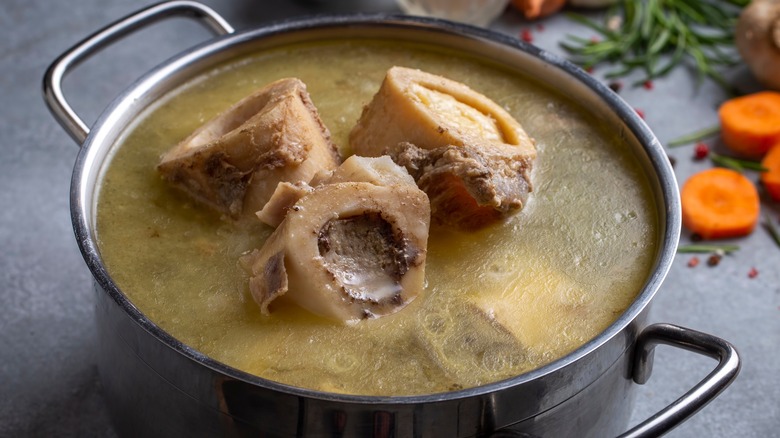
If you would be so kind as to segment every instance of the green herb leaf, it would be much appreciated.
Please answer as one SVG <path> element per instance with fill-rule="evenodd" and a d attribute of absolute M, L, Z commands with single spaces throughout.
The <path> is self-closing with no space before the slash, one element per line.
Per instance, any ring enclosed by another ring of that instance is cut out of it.
<path fill-rule="evenodd" d="M 670 147 L 675 147 L 697 142 L 702 140 L 713 136 L 719 134 L 721 129 L 719 125 L 709 127 L 680 137 L 669 142 L 668 145 Z"/>
<path fill-rule="evenodd" d="M 722 245 L 696 244 L 692 244 L 688 245 L 679 246 L 677 250 L 678 253 L 711 253 L 722 252 L 726 254 L 739 250 L 739 245 Z"/>
<path fill-rule="evenodd" d="M 742 173 L 745 170 L 753 170 L 761 172 L 769 171 L 758 162 L 739 159 L 732 157 L 725 156 L 715 153 L 710 153 L 709 155 L 711 160 L 714 164 L 734 170 Z"/>
<path fill-rule="evenodd" d="M 698 84 L 705 77 L 709 78 L 733 95 L 736 91 L 715 68 L 731 65 L 738 59 L 734 50 L 734 38 L 733 29 L 742 9 L 750 0 L 619 0 L 606 15 L 603 24 L 579 14 L 566 14 L 570 19 L 589 28 L 598 33 L 601 39 L 598 43 L 581 38 L 570 38 L 574 43 L 561 43 L 561 47 L 570 53 L 573 61 L 585 66 L 594 66 L 600 63 L 613 63 L 621 67 L 609 71 L 607 78 L 616 78 L 626 76 L 637 69 L 644 70 L 644 77 L 634 83 L 635 86 L 649 80 L 665 76 L 677 66 L 688 64 L 693 66 L 699 77 Z"/>
<path fill-rule="evenodd" d="M 778 247 L 780 247 L 780 232 L 773 222 L 769 215 L 765 213 L 765 220 L 764 225 Z"/>

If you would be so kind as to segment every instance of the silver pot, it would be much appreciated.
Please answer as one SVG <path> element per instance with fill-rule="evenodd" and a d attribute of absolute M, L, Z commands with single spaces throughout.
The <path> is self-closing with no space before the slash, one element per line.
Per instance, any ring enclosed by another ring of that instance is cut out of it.
<path fill-rule="evenodd" d="M 45 74 L 44 87 L 46 101 L 58 122 L 82 146 L 76 162 L 71 189 L 71 214 L 78 244 L 95 280 L 99 337 L 99 367 L 105 396 L 118 433 L 130 436 L 366 436 L 377 437 L 424 436 L 464 437 L 471 436 L 631 436 L 658 436 L 682 422 L 724 390 L 737 375 L 741 364 L 734 348 L 726 340 L 670 324 L 646 325 L 648 308 L 672 263 L 679 237 L 681 220 L 679 195 L 673 172 L 661 145 L 635 112 L 616 95 L 577 67 L 535 47 L 487 30 L 437 20 L 394 16 L 357 16 L 318 18 L 288 22 L 238 33 L 212 10 L 194 2 L 176 1 L 156 5 L 111 24 L 83 41 L 57 59 Z M 177 85 L 230 58 L 269 47 L 324 38 L 348 38 L 373 37 L 425 42 L 483 56 L 551 85 L 590 108 L 624 134 L 626 145 L 633 148 L 653 189 L 661 225 L 659 248 L 653 271 L 629 308 L 596 338 L 559 360 L 514 378 L 474 388 L 431 395 L 391 397 L 340 395 L 287 386 L 251 375 L 222 364 L 179 342 L 143 315 L 118 288 L 104 267 L 95 239 L 95 202 L 100 169 L 121 132 L 150 104 Z M 180 15 L 196 19 L 221 36 L 189 50 L 149 72 L 113 101 L 90 129 L 69 106 L 61 90 L 62 78 L 84 59 L 118 39 L 163 18 Z M 717 367 L 700 383 L 656 415 L 627 432 L 636 386 L 648 381 L 655 346 L 664 343 L 717 359 Z"/>

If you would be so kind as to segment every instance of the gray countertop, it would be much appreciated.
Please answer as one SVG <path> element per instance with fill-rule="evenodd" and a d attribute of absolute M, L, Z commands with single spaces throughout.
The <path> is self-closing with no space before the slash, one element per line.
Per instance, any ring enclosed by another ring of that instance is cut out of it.
<path fill-rule="evenodd" d="M 0 257 L 0 380 L 3 396 L 0 400 L 0 436 L 114 436 L 97 377 L 91 277 L 81 257 L 72 232 L 68 206 L 70 177 L 78 148 L 47 111 L 41 96 L 41 79 L 48 64 L 74 43 L 107 23 L 149 4 L 134 0 L 80 0 L 74 3 L 37 0 L 8 0 L 0 10 L 2 76 L 0 191 L 1 248 Z M 650 322 L 671 322 L 719 336 L 733 343 L 742 355 L 743 369 L 734 384 L 708 406 L 668 435 L 676 437 L 765 437 L 780 436 L 780 250 L 763 229 L 758 229 L 750 236 L 736 241 L 742 248 L 715 267 L 688 268 L 689 255 L 678 254 L 668 277 L 654 301 Z M 155 25 L 141 35 L 134 35 L 85 63 L 66 83 L 66 92 L 78 113 L 87 121 L 93 120 L 114 96 L 147 69 L 210 35 L 190 21 Z M 656 81 L 653 89 L 627 88 L 620 93 L 630 104 L 646 113 L 646 121 L 662 142 L 717 123 L 716 107 L 725 97 L 717 87 L 706 83 L 697 91 L 689 71 L 678 70 L 667 79 Z M 239 30 L 287 17 L 327 12 L 400 12 L 392 1 L 273 1 L 209 0 L 209 4 Z M 654 372 L 649 382 L 640 388 L 633 422 L 648 417 L 681 395 L 709 372 L 715 362 L 677 349 L 661 347 L 657 352 Z M 557 44 L 568 31 L 584 32 L 560 16 L 544 21 L 544 29 L 523 21 L 518 14 L 508 10 L 492 27 L 515 37 L 525 28 L 533 33 L 535 44 L 560 54 Z M 680 182 L 711 164 L 693 160 L 690 146 L 669 151 L 676 160 L 676 174 Z M 747 91 L 757 88 L 743 68 L 733 72 L 734 81 Z M 764 199 L 761 208 L 777 221 L 780 205 Z M 757 268 L 759 276 L 748 278 L 750 268 Z M 683 243 L 691 241 L 688 232 L 683 232 Z"/>

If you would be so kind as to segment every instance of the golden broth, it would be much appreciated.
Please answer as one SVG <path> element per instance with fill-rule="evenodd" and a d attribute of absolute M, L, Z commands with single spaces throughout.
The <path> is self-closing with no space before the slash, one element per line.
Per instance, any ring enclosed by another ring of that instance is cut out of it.
<path fill-rule="evenodd" d="M 652 195 L 638 164 L 616 134 L 575 104 L 532 81 L 474 59 L 459 57 L 423 46 L 373 41 L 335 41 L 273 49 L 231 62 L 170 93 L 160 104 L 149 110 L 124 136 L 103 177 L 98 203 L 97 230 L 100 253 L 113 279 L 143 313 L 174 337 L 225 364 L 276 381 L 308 388 L 368 395 L 404 395 L 430 393 L 480 385 L 523 373 L 563 356 L 600 333 L 632 302 L 648 275 L 656 253 L 658 226 Z M 247 290 L 247 276 L 236 262 L 243 253 L 260 246 L 273 230 L 259 223 L 247 229 L 223 220 L 167 186 L 155 170 L 160 155 L 206 121 L 257 88 L 282 77 L 302 78 L 336 143 L 347 153 L 347 134 L 377 89 L 387 69 L 394 65 L 418 68 L 465 83 L 503 105 L 537 141 L 538 155 L 534 172 L 535 191 L 523 212 L 505 222 L 474 233 L 458 233 L 432 228 L 429 242 L 425 292 L 398 314 L 346 326 L 313 316 L 295 307 L 277 307 L 270 317 L 263 317 Z M 492 319 L 476 309 L 489 309 Z"/>

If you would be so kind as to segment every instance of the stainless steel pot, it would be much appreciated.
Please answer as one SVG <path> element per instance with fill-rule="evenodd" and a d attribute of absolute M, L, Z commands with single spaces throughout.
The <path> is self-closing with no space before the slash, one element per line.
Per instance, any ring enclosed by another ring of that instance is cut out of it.
<path fill-rule="evenodd" d="M 103 389 L 118 432 L 130 436 L 367 436 L 376 437 L 415 436 L 553 436 L 617 436 L 627 429 L 636 386 L 648 381 L 655 345 L 667 344 L 717 359 L 718 365 L 705 379 L 668 407 L 621 436 L 656 436 L 670 430 L 717 396 L 737 376 L 741 361 L 728 341 L 670 324 L 646 325 L 648 309 L 672 262 L 680 234 L 680 202 L 675 177 L 661 145 L 635 112 L 611 91 L 573 65 L 539 49 L 494 32 L 438 20 L 395 16 L 343 16 L 293 21 L 238 33 L 212 10 L 194 2 L 176 1 L 155 5 L 109 25 L 76 45 L 53 63 L 44 77 L 45 102 L 65 130 L 82 146 L 75 166 L 71 191 L 72 222 L 84 259 L 94 275 L 97 301 L 96 312 L 100 342 L 99 366 Z M 119 135 L 142 111 L 175 86 L 228 59 L 277 45 L 328 38 L 349 38 L 370 37 L 431 43 L 489 58 L 550 85 L 585 104 L 620 131 L 642 165 L 652 187 L 661 219 L 660 248 L 653 271 L 629 308 L 600 335 L 567 356 L 531 372 L 485 386 L 446 393 L 403 397 L 371 397 L 334 394 L 287 386 L 239 371 L 216 361 L 179 342 L 144 316 L 118 288 L 103 265 L 95 237 L 95 201 L 100 171 Z M 116 98 L 90 129 L 68 105 L 61 88 L 63 78 L 84 59 L 127 34 L 169 16 L 186 16 L 199 21 L 221 36 L 192 49 L 154 69 Z"/>

